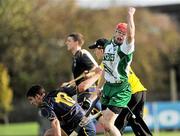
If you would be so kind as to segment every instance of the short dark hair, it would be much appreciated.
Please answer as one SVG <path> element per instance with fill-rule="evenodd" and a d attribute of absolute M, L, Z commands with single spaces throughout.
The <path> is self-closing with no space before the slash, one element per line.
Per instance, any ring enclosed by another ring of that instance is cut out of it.
<path fill-rule="evenodd" d="M 35 97 L 37 94 L 42 95 L 44 92 L 45 94 L 45 89 L 40 85 L 34 85 L 30 87 L 26 94 L 26 97 Z"/>
<path fill-rule="evenodd" d="M 71 33 L 73 34 L 69 34 L 68 37 L 72 37 L 74 41 L 78 41 L 81 47 L 84 43 L 84 38 L 82 34 L 80 33 Z"/>

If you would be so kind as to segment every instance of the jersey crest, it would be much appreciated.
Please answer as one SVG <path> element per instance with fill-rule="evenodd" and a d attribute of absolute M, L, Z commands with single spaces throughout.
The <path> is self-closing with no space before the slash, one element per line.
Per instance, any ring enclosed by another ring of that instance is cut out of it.
<path fill-rule="evenodd" d="M 114 61 L 115 55 L 116 54 L 107 53 L 103 55 L 105 56 L 104 57 L 103 60 L 106 61 Z"/>

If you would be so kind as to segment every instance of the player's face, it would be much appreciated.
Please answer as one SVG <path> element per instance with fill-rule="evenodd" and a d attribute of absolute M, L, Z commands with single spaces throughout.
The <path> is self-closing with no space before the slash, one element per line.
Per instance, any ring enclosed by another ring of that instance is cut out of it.
<path fill-rule="evenodd" d="M 65 44 L 67 45 L 67 49 L 70 51 L 73 51 L 74 49 L 74 47 L 75 49 L 78 43 L 77 41 L 74 41 L 73 37 L 69 37 L 71 36 L 67 37 Z"/>
<path fill-rule="evenodd" d="M 35 97 L 30 97 L 32 96 L 28 97 L 28 99 L 29 103 L 37 107 L 42 103 L 42 100 L 40 95 L 36 95 Z"/>
<path fill-rule="evenodd" d="M 114 36 L 114 39 L 117 44 L 122 44 L 126 37 L 126 33 L 116 29 Z"/>
<path fill-rule="evenodd" d="M 103 49 L 95 48 L 94 50 L 95 56 L 96 54 L 97 59 L 102 60 L 103 58 L 103 53 L 104 55 Z"/>

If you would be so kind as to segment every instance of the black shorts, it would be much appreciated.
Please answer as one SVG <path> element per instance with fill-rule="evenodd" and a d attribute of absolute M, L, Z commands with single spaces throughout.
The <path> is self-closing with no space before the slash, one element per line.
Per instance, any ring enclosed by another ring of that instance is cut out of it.
<path fill-rule="evenodd" d="M 106 106 L 113 112 L 116 114 L 120 114 L 125 107 L 118 107 L 110 105 Z"/>

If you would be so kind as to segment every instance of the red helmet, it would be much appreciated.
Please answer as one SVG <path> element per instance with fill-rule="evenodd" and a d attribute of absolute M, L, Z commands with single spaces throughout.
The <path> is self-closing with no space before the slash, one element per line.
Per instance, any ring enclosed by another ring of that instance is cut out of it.
<path fill-rule="evenodd" d="M 116 31 L 117 30 L 124 32 L 127 32 L 127 24 L 125 23 L 118 23 L 116 27 Z"/>

